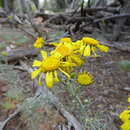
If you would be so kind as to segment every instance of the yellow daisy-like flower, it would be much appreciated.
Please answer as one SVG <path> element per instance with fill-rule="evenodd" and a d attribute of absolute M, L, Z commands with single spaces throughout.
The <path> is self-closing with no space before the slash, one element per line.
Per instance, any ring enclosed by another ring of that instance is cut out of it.
<path fill-rule="evenodd" d="M 65 61 L 69 61 L 71 64 L 71 62 L 76 64 L 77 66 L 81 66 L 79 65 L 83 64 L 83 62 L 80 57 L 81 56 L 74 53 L 76 53 L 75 46 L 74 46 L 71 44 L 60 43 L 56 48 L 55 50 L 51 52 L 51 55 L 54 56 L 58 57 L 64 60 Z"/>
<path fill-rule="evenodd" d="M 74 51 L 70 48 L 69 48 L 65 45 L 61 43 L 60 43 L 52 53 L 51 51 L 52 54 L 57 55 L 60 57 L 64 57 L 72 54 L 73 52 Z"/>
<path fill-rule="evenodd" d="M 130 102 L 130 94 L 128 97 L 128 102 Z"/>
<path fill-rule="evenodd" d="M 39 84 L 41 84 L 41 79 L 44 73 L 46 76 L 45 78 L 46 84 L 49 88 L 52 88 L 54 84 L 54 83 L 59 81 L 58 76 L 58 75 L 57 71 L 59 70 L 63 73 L 70 79 L 70 75 L 61 68 L 63 67 L 67 67 L 65 68 L 75 66 L 75 64 L 74 63 L 66 62 L 62 62 L 59 58 L 52 56 L 47 56 L 47 53 L 45 51 L 41 51 L 41 54 L 43 59 L 42 61 L 34 60 L 33 65 L 31 66 L 39 68 L 38 69 L 33 71 L 32 74 L 32 79 L 36 78 L 40 73 L 39 80 Z"/>
<path fill-rule="evenodd" d="M 34 47 L 37 48 L 42 48 L 42 47 L 44 43 L 44 41 L 42 37 L 38 37 L 34 44 Z"/>
<path fill-rule="evenodd" d="M 60 43 L 72 43 L 72 42 L 71 38 L 67 37 L 62 38 L 60 39 Z"/>
<path fill-rule="evenodd" d="M 93 83 L 93 77 L 89 72 L 87 73 L 86 72 L 78 74 L 78 79 L 77 80 L 79 84 L 84 85 L 88 85 Z"/>
<path fill-rule="evenodd" d="M 120 112 L 119 118 L 124 122 L 128 121 L 129 119 L 130 121 L 130 110 L 124 110 L 121 114 Z"/>
<path fill-rule="evenodd" d="M 88 37 L 83 37 L 82 40 L 78 40 L 75 44 L 77 44 L 78 48 L 79 46 L 79 51 L 81 55 L 89 57 L 87 56 L 91 56 L 92 52 L 93 54 L 94 58 L 95 57 L 99 56 L 96 54 L 97 48 L 102 52 L 108 52 L 109 48 L 106 46 L 100 44 L 99 41 L 96 40 L 92 38 Z"/>
<path fill-rule="evenodd" d="M 130 120 L 127 121 L 121 125 L 122 130 L 130 130 Z"/>

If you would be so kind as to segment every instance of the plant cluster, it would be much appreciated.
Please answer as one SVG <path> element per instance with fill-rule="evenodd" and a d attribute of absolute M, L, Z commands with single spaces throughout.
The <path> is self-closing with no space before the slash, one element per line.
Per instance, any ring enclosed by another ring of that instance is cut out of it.
<path fill-rule="evenodd" d="M 61 77 L 59 72 L 62 72 L 62 74 L 66 75 L 68 79 L 72 79 L 71 74 L 76 67 L 80 67 L 81 68 L 83 66 L 85 58 L 83 57 L 90 57 L 94 58 L 100 56 L 96 53 L 99 51 L 100 52 L 108 52 L 109 50 L 109 48 L 107 46 L 100 44 L 100 42 L 90 37 L 84 37 L 80 40 L 75 41 L 75 42 L 70 39 L 72 38 L 66 37 L 59 39 L 59 42 L 55 43 L 55 42 L 48 43 L 51 45 L 55 46 L 54 50 L 53 50 L 50 52 L 48 52 L 42 49 L 43 46 L 44 48 L 44 39 L 43 41 L 42 37 L 38 37 L 34 44 L 34 47 L 37 48 L 41 48 L 40 52 L 42 57 L 41 61 L 39 60 L 34 60 L 33 64 L 32 66 L 36 68 L 32 73 L 32 79 L 33 79 L 39 76 L 38 80 L 40 85 L 44 83 L 42 82 L 45 81 L 46 85 L 50 88 L 51 88 L 55 85 L 54 84 L 60 81 L 59 77 Z M 94 82 L 93 77 L 89 72 L 83 71 L 85 72 L 79 72 L 77 78 L 77 82 L 82 85 L 88 85 Z"/>

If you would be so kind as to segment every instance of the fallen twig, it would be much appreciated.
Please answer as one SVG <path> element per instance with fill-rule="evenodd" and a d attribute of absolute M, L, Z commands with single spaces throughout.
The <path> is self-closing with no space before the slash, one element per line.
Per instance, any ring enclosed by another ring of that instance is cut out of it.
<path fill-rule="evenodd" d="M 28 35 L 31 36 L 35 41 L 37 38 L 38 37 L 34 34 L 28 31 L 22 27 L 20 26 L 17 27 Z"/>
<path fill-rule="evenodd" d="M 91 24 L 97 23 L 103 21 L 113 19 L 118 19 L 126 17 L 130 17 L 130 14 L 128 13 L 124 14 L 117 15 L 109 16 L 98 19 L 97 19 L 92 22 L 86 24 L 80 27 L 82 28 Z"/>
<path fill-rule="evenodd" d="M 0 130 L 3 130 L 7 123 L 18 114 L 20 113 L 20 109 L 17 109 L 14 113 L 10 114 L 8 118 L 4 121 L 0 122 Z"/>
<path fill-rule="evenodd" d="M 0 58 L 0 61 L 3 62 L 8 61 L 9 62 L 14 61 L 25 58 L 25 57 L 29 57 L 38 55 L 39 51 L 38 49 L 19 49 L 12 51 L 8 52 L 8 56 L 2 56 L 5 58 Z"/>
<path fill-rule="evenodd" d="M 118 12 L 120 10 L 116 8 L 100 7 L 96 7 L 94 8 L 88 8 L 84 9 L 86 12 L 87 13 L 100 11 L 113 12 Z"/>
<path fill-rule="evenodd" d="M 28 13 L 28 20 L 31 24 L 31 25 L 34 30 L 38 35 L 39 37 L 43 35 L 42 34 L 39 29 L 36 25 L 37 24 L 33 23 L 32 18 L 30 13 Z"/>

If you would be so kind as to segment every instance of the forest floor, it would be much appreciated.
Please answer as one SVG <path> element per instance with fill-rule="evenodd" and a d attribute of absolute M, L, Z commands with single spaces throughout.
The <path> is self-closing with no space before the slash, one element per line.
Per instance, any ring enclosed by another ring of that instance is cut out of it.
<path fill-rule="evenodd" d="M 113 48 L 110 48 L 109 52 L 105 54 L 101 54 L 101 56 L 96 58 L 88 58 L 85 64 L 84 69 L 89 71 L 93 75 L 94 79 L 94 83 L 88 86 L 83 86 L 80 91 L 80 97 L 82 101 L 87 100 L 91 101 L 86 110 L 92 119 L 99 119 L 98 114 L 102 113 L 103 115 L 101 118 L 101 123 L 104 124 L 109 120 L 106 120 L 104 116 L 108 116 L 109 115 L 112 120 L 112 124 L 114 125 L 116 129 L 119 129 L 120 122 L 118 118 L 118 114 L 127 107 L 127 102 L 128 94 L 130 94 L 130 72 L 121 68 L 115 64 L 119 61 L 126 60 L 130 60 L 130 53 Z M 24 96 L 25 98 L 33 96 L 35 89 L 33 82 L 28 72 L 22 71 L 15 67 L 19 65 L 19 61 L 14 61 L 8 64 L 0 64 L 0 117 L 0 121 L 4 121 L 16 108 L 18 103 L 22 103 L 23 99 L 18 100 L 14 99 L 8 95 L 11 90 L 10 87 L 15 85 L 24 91 Z M 11 51 L 17 49 L 26 48 L 32 48 L 34 41 L 23 32 L 18 29 L 12 29 L 9 27 L 0 27 L 0 51 Z M 37 129 L 40 130 L 58 130 L 57 125 L 61 123 L 65 123 L 65 120 L 56 109 L 52 108 L 48 105 L 43 110 L 37 110 L 37 112 L 43 112 L 42 118 L 39 123 Z M 74 100 L 68 93 L 61 88 L 60 90 L 54 87 L 53 90 L 67 108 L 67 110 L 75 116 L 79 121 L 80 114 L 79 110 L 80 108 L 74 111 L 73 107 L 76 106 L 73 100 Z M 24 115 L 19 114 L 8 122 L 4 129 L 5 130 L 29 130 L 33 128 L 30 125 L 37 123 L 34 120 L 33 124 L 31 121 L 27 124 Z M 31 65 L 34 58 L 26 58 L 26 57 L 22 60 Z M 103 128 L 100 130 L 105 130 L 108 128 Z M 78 36 L 73 37 L 82 37 L 82 35 Z M 36 130 L 35 126 L 33 129 Z M 6 68 L 1 68 L 4 66 Z M 12 78 L 14 74 L 14 79 Z M 94 130 L 94 128 L 89 129 Z M 10 68 L 11 65 L 11 70 Z M 15 76 L 16 73 L 16 78 Z"/>

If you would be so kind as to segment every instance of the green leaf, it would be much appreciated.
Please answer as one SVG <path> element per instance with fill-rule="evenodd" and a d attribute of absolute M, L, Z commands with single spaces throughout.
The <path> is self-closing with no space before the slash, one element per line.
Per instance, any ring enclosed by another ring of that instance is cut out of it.
<path fill-rule="evenodd" d="M 128 70 L 130 70 L 130 61 L 126 60 L 124 60 L 117 63 L 121 68 Z"/>

